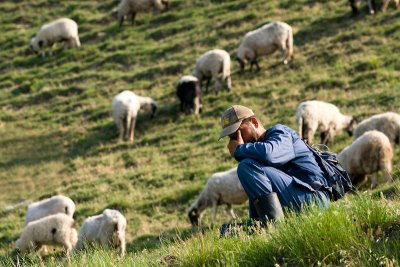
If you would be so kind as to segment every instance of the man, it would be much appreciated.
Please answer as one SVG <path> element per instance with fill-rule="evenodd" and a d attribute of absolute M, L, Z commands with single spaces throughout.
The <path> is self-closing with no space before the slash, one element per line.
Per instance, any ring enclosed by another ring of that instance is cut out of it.
<path fill-rule="evenodd" d="M 222 128 L 220 139 L 229 136 L 230 140 L 227 147 L 230 153 L 239 163 L 237 172 L 242 185 L 249 198 L 249 213 L 250 219 L 265 222 L 265 220 L 275 220 L 283 218 L 282 207 L 299 212 L 303 206 L 314 202 L 321 207 L 327 207 L 329 203 L 329 188 L 321 170 L 312 153 L 307 147 L 303 140 L 301 140 L 294 130 L 282 124 L 278 124 L 266 130 L 250 108 L 238 105 L 228 108 L 221 116 Z"/>

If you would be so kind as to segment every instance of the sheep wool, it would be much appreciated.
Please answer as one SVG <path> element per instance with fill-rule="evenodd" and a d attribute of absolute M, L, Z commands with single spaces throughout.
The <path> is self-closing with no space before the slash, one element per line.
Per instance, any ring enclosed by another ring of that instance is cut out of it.
<path fill-rule="evenodd" d="M 344 148 L 338 155 L 338 161 L 349 174 L 354 185 L 362 186 L 367 180 L 366 175 L 371 174 L 371 187 L 374 188 L 377 184 L 376 172 L 382 171 L 387 181 L 392 181 L 391 173 L 392 169 L 393 149 L 387 136 L 379 131 L 374 130 L 372 131 L 367 131 L 357 139 L 350 145 Z"/>
<path fill-rule="evenodd" d="M 188 215 L 192 225 L 197 225 L 199 220 L 201 219 L 205 211 L 208 207 L 212 207 L 212 212 L 211 223 L 215 221 L 217 209 L 217 205 L 227 204 L 227 214 L 233 219 L 236 217 L 232 209 L 232 204 L 243 204 L 248 198 L 240 182 L 237 172 L 237 167 L 236 167 L 224 172 L 218 172 L 209 177 L 205 186 L 198 197 L 191 206 L 189 210 Z"/>
<path fill-rule="evenodd" d="M 298 105 L 296 115 L 296 120 L 298 129 L 298 133 L 301 138 L 307 139 L 310 144 L 314 144 L 314 135 L 318 129 L 321 133 L 321 143 L 326 145 L 330 143 L 336 134 L 345 129 L 351 137 L 357 124 L 356 120 L 353 116 L 343 115 L 335 105 L 321 101 L 313 100 L 310 101 L 304 101 Z"/>
<path fill-rule="evenodd" d="M 77 250 L 83 249 L 85 244 L 98 244 L 104 247 L 115 247 L 120 249 L 121 256 L 124 256 L 126 248 L 125 237 L 125 233 L 127 222 L 125 217 L 117 210 L 105 209 L 102 214 L 90 217 L 85 220 L 81 228 L 78 242 L 75 248 Z"/>
<path fill-rule="evenodd" d="M 169 1 L 170 0 L 121 0 L 121 1 L 117 8 L 119 25 L 121 27 L 124 21 L 125 16 L 131 16 L 131 20 L 132 24 L 134 24 L 135 18 L 137 13 L 146 12 L 150 11 L 151 9 L 155 10 L 160 11 L 164 9 L 168 9 Z"/>
<path fill-rule="evenodd" d="M 41 53 L 44 58 L 47 47 L 49 49 L 49 53 L 51 56 L 51 48 L 54 43 L 60 42 L 64 42 L 64 48 L 76 48 L 81 46 L 80 40 L 78 34 L 78 26 L 76 22 L 68 18 L 62 18 L 52 22 L 48 24 L 43 25 L 34 38 L 32 38 L 29 46 L 30 50 L 37 53 L 41 52 Z"/>
<path fill-rule="evenodd" d="M 207 80 L 206 88 L 206 92 L 208 91 L 208 87 L 211 79 L 215 82 L 214 88 L 216 95 L 221 88 L 225 88 L 229 91 L 232 87 L 231 80 L 231 62 L 229 53 L 224 50 L 219 49 L 215 49 L 207 52 L 200 56 L 196 62 L 196 66 L 192 73 L 192 75 L 198 78 L 201 85 L 202 85 L 203 81 Z"/>
<path fill-rule="evenodd" d="M 260 28 L 249 32 L 245 35 L 238 49 L 237 55 L 237 59 L 239 62 L 242 70 L 244 69 L 246 64 L 250 62 L 250 69 L 252 69 L 253 65 L 256 65 L 258 71 L 260 68 L 258 64 L 257 57 L 264 55 L 269 55 L 278 50 L 282 50 L 282 59 L 284 64 L 287 64 L 293 57 L 293 32 L 291 26 L 283 22 L 277 21 L 265 25 Z"/>
<path fill-rule="evenodd" d="M 68 255 L 77 242 L 77 232 L 74 226 L 74 220 L 69 216 L 62 213 L 52 215 L 47 216 L 35 221 L 28 223 L 25 227 L 20 237 L 16 242 L 16 246 L 20 251 L 24 253 L 28 251 L 38 250 L 44 245 L 61 246 L 66 249 Z"/>
<path fill-rule="evenodd" d="M 72 218 L 76 208 L 75 203 L 68 197 L 61 195 L 57 195 L 31 204 L 28 207 L 25 218 L 25 225 L 32 221 L 37 220 L 46 216 L 58 213 L 63 213 L 67 215 Z"/>
<path fill-rule="evenodd" d="M 389 139 L 393 147 L 396 144 L 400 144 L 400 114 L 392 112 L 385 112 L 387 113 L 378 114 L 366 119 L 359 123 L 354 132 L 353 141 L 360 137 L 364 132 L 372 130 L 377 130 L 385 134 Z"/>

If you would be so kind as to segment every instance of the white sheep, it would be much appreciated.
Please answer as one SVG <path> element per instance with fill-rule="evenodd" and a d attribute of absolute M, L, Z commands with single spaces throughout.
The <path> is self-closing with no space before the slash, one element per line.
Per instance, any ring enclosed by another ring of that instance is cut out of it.
<path fill-rule="evenodd" d="M 119 24 L 119 27 L 121 27 L 123 23 L 125 16 L 131 16 L 131 20 L 132 24 L 133 25 L 135 21 L 136 14 L 142 12 L 147 12 L 151 10 L 151 9 L 155 10 L 160 11 L 164 9 L 168 9 L 169 1 L 170 0 L 121 0 L 121 1 L 117 8 Z"/>
<path fill-rule="evenodd" d="M 104 247 L 118 247 L 120 250 L 120 255 L 124 256 L 126 248 L 125 237 L 125 233 L 127 222 L 124 216 L 117 210 L 105 209 L 102 214 L 90 217 L 85 220 L 81 228 L 78 241 L 75 250 L 82 250 L 86 244 L 98 244 Z"/>
<path fill-rule="evenodd" d="M 58 213 L 44 217 L 38 220 L 29 222 L 25 227 L 21 234 L 20 238 L 16 242 L 16 247 L 23 253 L 30 251 L 38 251 L 43 245 L 60 246 L 65 248 L 68 256 L 75 244 L 76 244 L 78 235 L 76 229 L 74 228 L 75 222 L 70 216 L 62 213 Z"/>
<path fill-rule="evenodd" d="M 212 212 L 211 223 L 214 223 L 216 218 L 217 206 L 225 204 L 227 205 L 226 211 L 231 218 L 235 219 L 236 217 L 232 209 L 232 204 L 243 204 L 248 198 L 241 184 L 237 174 L 237 166 L 227 171 L 215 173 L 210 177 L 209 177 L 205 186 L 198 197 L 191 206 L 188 213 L 189 220 L 194 226 L 198 224 L 207 208 L 211 206 L 212 208 Z"/>
<path fill-rule="evenodd" d="M 354 185 L 362 186 L 367 180 L 366 175 L 371 174 L 371 188 L 376 187 L 377 183 L 376 172 L 382 171 L 387 181 L 392 181 L 391 173 L 392 169 L 393 149 L 387 136 L 381 132 L 375 130 L 371 131 L 367 131 L 351 144 L 343 149 L 338 156 L 338 161 L 349 174 Z"/>
<path fill-rule="evenodd" d="M 119 132 L 119 137 L 118 141 L 126 140 L 133 141 L 134 137 L 135 126 L 139 110 L 143 109 L 151 113 L 151 118 L 153 118 L 155 114 L 157 107 L 156 102 L 152 98 L 139 96 L 134 93 L 127 90 L 120 93 L 113 98 L 111 112 Z"/>
<path fill-rule="evenodd" d="M 205 91 L 207 92 L 211 79 L 213 79 L 215 83 L 214 88 L 216 94 L 218 93 L 219 89 L 225 87 L 228 91 L 232 89 L 231 80 L 231 69 L 230 57 L 229 53 L 224 50 L 219 49 L 215 49 L 207 52 L 200 56 L 196 62 L 196 66 L 192 73 L 192 75 L 198 78 L 201 85 L 202 86 L 204 80 L 207 80 L 206 89 Z"/>
<path fill-rule="evenodd" d="M 296 114 L 296 120 L 298 128 L 298 133 L 302 139 L 307 139 L 310 144 L 314 144 L 314 134 L 318 129 L 321 133 L 321 143 L 326 145 L 332 141 L 334 137 L 339 131 L 346 130 L 351 137 L 357 124 L 355 117 L 346 115 L 343 115 L 335 105 L 321 101 L 313 100 L 310 101 L 305 101 L 299 104 Z"/>
<path fill-rule="evenodd" d="M 69 198 L 65 196 L 61 195 L 56 195 L 46 199 L 30 204 L 26 212 L 25 221 L 26 226 L 29 222 L 37 220 L 46 216 L 58 213 L 63 213 L 67 215 L 72 218 L 76 208 L 75 203 Z"/>
<path fill-rule="evenodd" d="M 400 114 L 392 112 L 387 112 L 382 114 L 378 114 L 366 119 L 359 123 L 354 132 L 353 140 L 355 140 L 363 134 L 364 132 L 372 130 L 377 130 L 385 134 L 389 139 L 393 147 L 396 144 L 400 144 Z"/>
<path fill-rule="evenodd" d="M 248 32 L 244 37 L 239 47 L 236 59 L 237 59 L 240 64 L 241 69 L 244 70 L 246 64 L 250 62 L 250 71 L 254 65 L 256 65 L 258 71 L 260 68 L 257 59 L 259 56 L 272 54 L 278 50 L 282 51 L 283 64 L 287 64 L 293 57 L 293 32 L 291 27 L 286 23 L 277 21 L 265 25 L 255 30 Z"/>
<path fill-rule="evenodd" d="M 48 47 L 50 56 L 52 53 L 51 49 L 54 43 L 60 42 L 64 42 L 64 48 L 73 48 L 80 47 L 81 45 L 78 34 L 78 26 L 76 22 L 68 18 L 62 18 L 54 21 L 48 24 L 43 25 L 37 33 L 36 36 L 31 39 L 29 49 L 33 52 L 37 53 L 41 52 L 43 58 Z"/>

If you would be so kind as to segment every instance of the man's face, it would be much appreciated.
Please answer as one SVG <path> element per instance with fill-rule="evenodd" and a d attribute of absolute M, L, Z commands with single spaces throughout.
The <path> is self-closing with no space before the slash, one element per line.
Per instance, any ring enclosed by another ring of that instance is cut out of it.
<path fill-rule="evenodd" d="M 242 138 L 244 143 L 252 143 L 256 142 L 258 138 L 255 126 L 252 121 L 253 120 L 247 120 L 243 121 L 238 130 L 240 130 Z M 237 130 L 236 132 L 230 135 L 229 136 L 230 139 L 237 140 Z"/>

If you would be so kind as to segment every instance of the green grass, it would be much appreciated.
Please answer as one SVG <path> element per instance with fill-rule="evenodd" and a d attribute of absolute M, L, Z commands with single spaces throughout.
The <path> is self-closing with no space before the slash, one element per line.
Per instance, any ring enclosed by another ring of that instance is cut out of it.
<path fill-rule="evenodd" d="M 23 225 L 26 202 L 59 193 L 70 196 L 77 204 L 76 220 L 80 225 L 86 217 L 99 213 L 106 208 L 119 208 L 128 219 L 127 244 L 127 257 L 117 262 L 121 266 L 170 264 L 195 265 L 274 265 L 347 264 L 378 266 L 379 260 L 388 260 L 398 264 L 398 244 L 390 237 L 388 243 L 373 243 L 366 232 L 356 239 L 363 227 L 351 221 L 353 217 L 373 228 L 393 226 L 397 235 L 397 209 L 382 209 L 397 204 L 397 186 L 378 188 L 390 196 L 387 201 L 366 197 L 352 198 L 334 205 L 327 212 L 309 211 L 300 217 L 292 216 L 270 233 L 229 240 L 219 240 L 216 228 L 206 229 L 204 234 L 191 227 L 186 217 L 187 209 L 212 173 L 225 170 L 236 165 L 226 149 L 226 143 L 217 141 L 220 129 L 219 116 L 231 104 L 241 104 L 251 107 L 267 127 L 279 122 L 295 127 L 295 110 L 300 101 L 314 99 L 332 102 L 340 107 L 343 113 L 357 115 L 360 119 L 385 111 L 398 111 L 400 107 L 400 58 L 399 12 L 390 7 L 387 13 L 351 18 L 348 3 L 344 1 L 267 1 L 255 0 L 222 1 L 173 0 L 169 11 L 159 14 L 139 14 L 134 28 L 127 23 L 119 30 L 113 9 L 119 1 L 73 1 L 33 0 L 28 1 L 4 1 L 0 3 L 0 59 L 0 230 L 0 262 L 9 266 L 15 258 L 12 252 Z M 260 58 L 261 71 L 241 73 L 236 62 L 232 62 L 233 91 L 215 95 L 211 93 L 204 96 L 201 116 L 186 116 L 179 114 L 175 86 L 180 76 L 191 72 L 199 55 L 213 48 L 225 49 L 234 57 L 242 36 L 251 29 L 275 20 L 283 20 L 294 28 L 295 60 L 287 66 L 281 64 L 278 55 Z M 140 114 L 134 144 L 116 144 L 117 132 L 110 115 L 111 98 L 122 90 L 132 90 L 138 94 L 154 97 L 159 106 L 159 114 L 151 121 L 148 114 Z M 64 15 L 78 21 L 82 48 L 64 51 L 58 45 L 52 56 L 43 58 L 26 53 L 29 41 L 42 24 Z M 116 265 L 115 254 L 97 250 L 72 258 L 73 265 Z M 331 149 L 337 153 L 352 140 L 344 134 L 337 137 Z M 58 254 L 43 259 L 47 266 L 65 265 Z M 341 226 L 324 242 L 320 240 L 322 233 L 333 224 Z M 302 224 L 318 228 L 317 232 L 303 232 L 298 237 L 294 228 L 304 228 Z M 394 177 L 399 177 L 399 148 L 395 148 Z M 31 256 L 21 259 L 28 265 L 40 265 L 40 259 Z M 246 204 L 234 209 L 242 217 L 247 217 Z M 216 225 L 228 221 L 221 207 Z M 373 218 L 364 218 L 370 210 L 379 213 Z M 342 242 L 339 234 L 350 225 Z M 205 218 L 205 226 L 209 218 L 208 213 Z M 373 238 L 381 235 L 372 232 Z"/>

